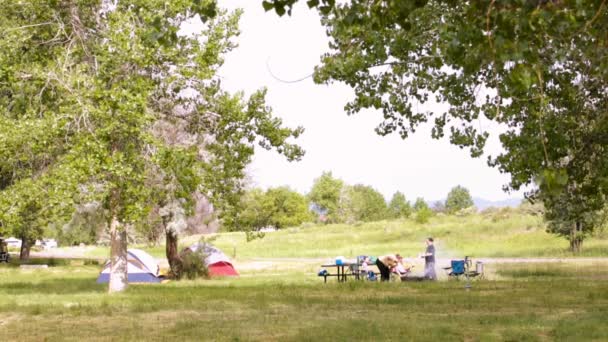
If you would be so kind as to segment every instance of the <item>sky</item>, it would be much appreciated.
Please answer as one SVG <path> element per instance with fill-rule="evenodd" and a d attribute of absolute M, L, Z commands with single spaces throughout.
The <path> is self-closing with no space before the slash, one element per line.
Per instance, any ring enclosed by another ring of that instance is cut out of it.
<path fill-rule="evenodd" d="M 231 92 L 242 91 L 249 94 L 262 87 L 268 88 L 267 103 L 289 127 L 304 126 L 305 132 L 296 142 L 307 151 L 301 162 L 287 162 L 284 157 L 275 152 L 258 149 L 249 170 L 249 175 L 254 186 L 265 188 L 286 185 L 304 194 L 309 191 L 315 179 L 325 170 L 349 184 L 369 184 L 389 199 L 395 191 L 402 191 L 410 201 L 420 196 L 428 200 L 444 199 L 452 186 L 461 185 L 469 189 L 473 196 L 491 200 L 498 200 L 523 197 L 519 192 L 508 194 L 501 189 L 510 177 L 486 165 L 486 156 L 473 160 L 468 152 L 452 145 L 446 140 L 435 140 L 430 137 L 430 126 L 423 127 L 404 141 L 397 135 L 380 137 L 373 131 L 382 118 L 380 111 L 369 110 L 348 117 L 343 107 L 353 96 L 352 90 L 344 84 L 316 85 L 310 77 L 296 83 L 286 83 L 279 80 L 296 80 L 310 75 L 324 53 L 328 51 L 328 39 L 315 11 L 308 10 L 303 3 L 295 8 L 292 16 L 281 18 L 262 9 L 261 0 L 219 0 L 220 6 L 231 10 L 241 7 L 244 11 L 240 24 L 241 34 L 238 39 L 239 47 L 226 56 L 224 65 L 219 72 L 223 87 Z M 490 139 L 486 148 L 487 153 L 495 155 L 502 149 L 496 139 Z M 487 122 L 479 123 L 492 134 L 500 129 Z M 435 104 L 430 109 L 440 111 L 442 106 Z"/>

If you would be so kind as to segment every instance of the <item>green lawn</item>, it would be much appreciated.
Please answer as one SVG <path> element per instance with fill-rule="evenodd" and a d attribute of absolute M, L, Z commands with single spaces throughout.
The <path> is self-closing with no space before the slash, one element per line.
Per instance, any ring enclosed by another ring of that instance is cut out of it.
<path fill-rule="evenodd" d="M 375 283 L 351 281 L 345 284 L 323 283 L 314 273 L 316 265 L 295 263 L 263 269 L 243 268 L 241 278 L 230 279 L 186 281 L 155 285 L 132 285 L 124 294 L 106 295 L 106 286 L 94 284 L 100 267 L 90 266 L 57 266 L 44 270 L 26 270 L 0 265 L 0 341 L 59 340 L 120 340 L 166 340 L 173 337 L 182 340 L 293 340 L 298 341 L 329 340 L 440 340 L 495 341 L 608 340 L 605 318 L 608 314 L 608 262 L 585 263 L 573 262 L 551 264 L 496 264 L 487 266 L 489 279 L 473 282 L 472 290 L 466 291 L 462 281 L 444 281 L 433 283 Z"/>
<path fill-rule="evenodd" d="M 467 292 L 464 281 L 447 281 L 445 275 L 436 283 L 388 283 L 354 282 L 325 284 L 315 275 L 319 268 L 319 261 L 304 258 L 332 258 L 338 255 L 379 254 L 391 252 L 412 256 L 422 251 L 425 236 L 436 237 L 440 257 L 558 257 L 572 256 L 567 252 L 567 241 L 546 233 L 542 221 L 537 217 L 504 213 L 500 215 L 474 215 L 466 217 L 438 216 L 422 226 L 409 220 L 386 221 L 352 225 L 304 226 L 267 234 L 263 239 L 247 242 L 243 233 L 218 233 L 213 242 L 234 258 L 241 278 L 173 282 L 157 285 L 132 285 L 124 294 L 106 295 L 106 286 L 94 283 L 101 266 L 85 260 L 52 260 L 48 269 L 26 270 L 15 265 L 0 265 L 0 341 L 57 340 L 166 340 L 173 337 L 182 340 L 315 340 L 432 340 L 499 341 L 608 340 L 605 320 L 608 315 L 608 258 L 592 262 L 574 258 L 565 262 L 536 264 L 514 263 L 486 264 L 487 279 L 473 282 L 473 288 Z M 584 256 L 608 256 L 608 239 L 597 236 L 586 241 Z M 106 257 L 109 251 L 102 247 L 89 247 L 80 251 L 83 256 Z M 164 246 L 140 246 L 158 257 L 164 257 Z M 182 239 L 182 247 L 199 240 L 196 236 Z M 49 264 L 49 260 L 34 261 Z M 69 254 L 72 249 L 61 249 Z M 421 272 L 420 264 L 414 270 Z"/>

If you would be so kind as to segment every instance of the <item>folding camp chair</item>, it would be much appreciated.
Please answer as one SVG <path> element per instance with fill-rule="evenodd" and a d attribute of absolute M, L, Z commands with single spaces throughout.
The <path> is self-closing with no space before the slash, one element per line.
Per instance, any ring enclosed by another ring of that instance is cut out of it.
<path fill-rule="evenodd" d="M 464 260 L 451 260 L 451 266 L 442 268 L 448 272 L 448 277 L 457 279 L 461 276 L 465 276 L 467 278 L 479 277 L 483 277 L 483 263 L 479 261 L 476 264 L 475 270 L 472 270 L 472 259 L 467 255 Z"/>

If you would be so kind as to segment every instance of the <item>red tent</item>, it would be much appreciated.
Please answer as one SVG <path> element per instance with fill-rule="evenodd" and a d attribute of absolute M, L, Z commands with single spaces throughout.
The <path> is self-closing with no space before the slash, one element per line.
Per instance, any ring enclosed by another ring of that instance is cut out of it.
<path fill-rule="evenodd" d="M 196 252 L 202 247 L 205 255 L 206 255 L 205 262 L 208 268 L 210 276 L 237 276 L 239 275 L 230 260 L 222 251 L 215 247 L 209 244 L 205 243 L 205 244 L 198 243 L 189 247 L 192 252 Z"/>
<path fill-rule="evenodd" d="M 208 265 L 209 274 L 212 276 L 236 276 L 240 275 L 238 273 L 230 262 L 224 261 L 220 261 L 215 263 Z"/>

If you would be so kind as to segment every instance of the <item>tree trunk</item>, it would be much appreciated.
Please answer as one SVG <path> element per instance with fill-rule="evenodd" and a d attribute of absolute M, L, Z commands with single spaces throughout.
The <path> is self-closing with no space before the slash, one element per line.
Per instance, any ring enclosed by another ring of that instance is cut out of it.
<path fill-rule="evenodd" d="M 22 242 L 20 250 L 20 260 L 29 260 L 30 256 L 30 252 L 32 244 L 36 242 L 35 241 L 33 242 L 30 240 L 26 238 L 23 237 L 21 238 Z"/>
<path fill-rule="evenodd" d="M 120 229 L 120 225 L 117 219 L 113 216 L 110 226 L 111 252 L 111 266 L 110 270 L 109 293 L 120 292 L 125 290 L 128 284 L 127 253 L 127 233 L 125 229 Z"/>
<path fill-rule="evenodd" d="M 570 248 L 573 254 L 578 254 L 582 252 L 583 239 L 582 234 L 582 223 L 580 222 L 576 222 L 572 227 L 569 240 L 570 242 Z"/>
<path fill-rule="evenodd" d="M 176 233 L 171 231 L 166 231 L 166 256 L 170 266 L 172 275 L 177 279 L 181 278 L 182 265 L 182 261 L 179 255 L 178 248 L 178 237 Z"/>

